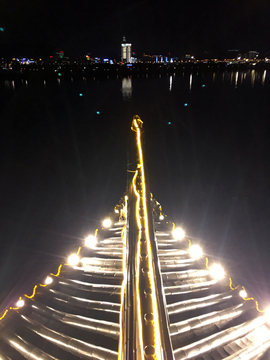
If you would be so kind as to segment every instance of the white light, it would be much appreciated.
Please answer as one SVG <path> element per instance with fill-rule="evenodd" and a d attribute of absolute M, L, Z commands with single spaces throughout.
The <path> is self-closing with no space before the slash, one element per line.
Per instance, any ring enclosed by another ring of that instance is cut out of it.
<path fill-rule="evenodd" d="M 78 255 L 77 254 L 73 254 L 69 256 L 68 260 L 68 264 L 72 266 L 77 265 L 79 263 L 80 259 Z"/>
<path fill-rule="evenodd" d="M 103 226 L 106 228 L 107 228 L 111 227 L 112 223 L 112 221 L 108 218 L 109 219 L 105 219 L 103 222 Z"/>
<path fill-rule="evenodd" d="M 96 246 L 97 242 L 97 240 L 95 236 L 91 235 L 90 235 L 86 238 L 85 239 L 85 246 L 89 248 L 94 248 Z"/>
<path fill-rule="evenodd" d="M 215 265 L 212 265 L 209 269 L 210 274 L 214 279 L 219 280 L 223 279 L 225 275 L 224 269 L 223 269 L 221 265 L 217 264 L 213 264 Z"/>
<path fill-rule="evenodd" d="M 198 259 L 202 257 L 203 253 L 201 247 L 198 245 L 194 245 L 189 248 L 189 252 L 190 256 L 194 259 Z"/>
<path fill-rule="evenodd" d="M 242 289 L 241 291 L 240 289 L 239 296 L 243 298 L 247 298 L 247 294 L 246 290 Z"/>
<path fill-rule="evenodd" d="M 113 211 L 118 214 L 120 212 L 118 211 L 120 210 L 116 209 Z"/>
<path fill-rule="evenodd" d="M 173 232 L 173 237 L 177 240 L 182 240 L 185 236 L 185 232 L 184 230 L 180 228 L 176 228 Z"/>
<path fill-rule="evenodd" d="M 164 220 L 164 215 L 160 215 L 159 217 L 159 221 L 160 219 L 161 221 Z"/>
<path fill-rule="evenodd" d="M 268 324 L 270 324 L 270 307 L 266 309 L 265 312 L 265 317 Z"/>
<path fill-rule="evenodd" d="M 52 277 L 47 276 L 46 280 L 45 278 L 45 283 L 46 285 L 50 285 L 53 281 Z"/>
<path fill-rule="evenodd" d="M 19 299 L 16 304 L 17 307 L 22 307 L 26 304 L 25 303 L 23 299 Z"/>

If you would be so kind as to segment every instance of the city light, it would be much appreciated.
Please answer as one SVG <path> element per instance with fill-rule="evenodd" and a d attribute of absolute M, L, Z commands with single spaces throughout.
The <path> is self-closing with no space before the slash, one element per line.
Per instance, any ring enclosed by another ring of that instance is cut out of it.
<path fill-rule="evenodd" d="M 108 228 L 110 228 L 112 224 L 112 221 L 108 218 L 109 219 L 105 219 L 103 222 L 103 227 Z"/>
<path fill-rule="evenodd" d="M 202 257 L 203 253 L 203 252 L 200 246 L 198 245 L 194 245 L 189 248 L 189 252 L 190 256 L 194 259 L 198 259 Z"/>
<path fill-rule="evenodd" d="M 224 270 L 221 265 L 217 264 L 215 264 L 210 267 L 209 268 L 210 275 L 215 279 L 218 280 L 220 280 L 224 278 L 225 274 Z"/>
<path fill-rule="evenodd" d="M 79 256 L 77 254 L 73 254 L 69 256 L 68 259 L 68 265 L 74 266 L 78 264 L 80 260 Z"/>
<path fill-rule="evenodd" d="M 44 283 L 47 285 L 50 285 L 53 281 L 52 277 L 48 276 L 46 277 L 48 278 L 46 278 Z"/>
<path fill-rule="evenodd" d="M 159 217 L 159 220 L 162 220 L 160 221 L 164 220 L 164 215 L 161 214 Z"/>
<path fill-rule="evenodd" d="M 89 236 L 85 238 L 85 246 L 89 248 L 94 248 L 96 246 L 97 242 L 97 240 L 95 236 L 91 235 L 89 235 Z"/>
<path fill-rule="evenodd" d="M 173 232 L 173 237 L 177 240 L 182 240 L 185 236 L 185 231 L 181 228 L 176 228 Z"/>

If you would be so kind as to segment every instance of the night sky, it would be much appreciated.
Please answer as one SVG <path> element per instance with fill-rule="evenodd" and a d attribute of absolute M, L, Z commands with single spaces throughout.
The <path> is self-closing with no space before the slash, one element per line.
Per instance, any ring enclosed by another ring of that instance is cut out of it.
<path fill-rule="evenodd" d="M 155 1 L 146 0 L 133 2 L 127 1 L 60 1 L 45 1 L 39 2 L 32 0 L 21 1 L 17 0 L 3 0 L 1 4 L 0 19 L 0 27 L 4 27 L 4 32 L 0 32 L 0 42 L 2 50 L 2 55 L 48 56 L 52 52 L 63 50 L 67 56 L 75 57 L 87 53 L 99 56 L 108 56 L 117 58 L 121 54 L 119 45 L 124 34 L 133 45 L 133 50 L 140 57 L 143 52 L 152 54 L 159 53 L 180 56 L 186 53 L 192 53 L 198 57 L 204 55 L 205 51 L 209 52 L 210 56 L 225 55 L 228 49 L 238 49 L 243 53 L 252 50 L 256 50 L 265 56 L 269 50 L 270 26 L 270 4 L 268 0 L 226 1 L 202 0 L 163 1 L 159 0 Z"/>

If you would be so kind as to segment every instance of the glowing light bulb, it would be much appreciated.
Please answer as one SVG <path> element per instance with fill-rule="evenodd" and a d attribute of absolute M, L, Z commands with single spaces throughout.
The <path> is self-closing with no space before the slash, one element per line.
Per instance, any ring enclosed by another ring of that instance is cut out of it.
<path fill-rule="evenodd" d="M 118 211 L 120 210 L 116 209 L 113 211 L 118 214 L 120 212 Z"/>
<path fill-rule="evenodd" d="M 162 220 L 160 221 L 164 220 L 164 215 L 161 214 L 159 217 L 159 220 Z"/>
<path fill-rule="evenodd" d="M 79 256 L 77 254 L 73 254 L 69 256 L 68 259 L 68 264 L 72 266 L 74 266 L 78 264 L 80 260 Z"/>
<path fill-rule="evenodd" d="M 109 219 L 105 219 L 103 222 L 103 226 L 106 228 L 107 228 L 111 227 L 112 223 L 112 221 L 108 218 Z"/>
<path fill-rule="evenodd" d="M 48 278 L 46 278 L 44 283 L 47 285 L 50 285 L 53 281 L 52 277 L 48 276 L 46 277 Z"/>
<path fill-rule="evenodd" d="M 189 252 L 190 256 L 194 259 L 198 259 L 202 257 L 203 253 L 202 248 L 198 245 L 194 245 L 189 248 Z"/>
<path fill-rule="evenodd" d="M 246 290 L 243 289 L 239 291 L 239 296 L 243 298 L 247 298 L 247 294 Z"/>
<path fill-rule="evenodd" d="M 212 265 L 209 269 L 210 274 L 214 279 L 219 280 L 223 279 L 225 275 L 224 269 L 223 269 L 221 265 L 217 264 L 213 264 L 215 265 Z"/>
<path fill-rule="evenodd" d="M 85 246 L 89 248 L 94 248 L 96 246 L 97 242 L 97 240 L 95 236 L 91 235 L 90 235 L 86 238 L 85 239 Z"/>
<path fill-rule="evenodd" d="M 17 308 L 18 306 L 19 308 L 24 306 L 25 304 L 24 300 L 23 299 L 19 299 L 16 304 Z"/>
<path fill-rule="evenodd" d="M 185 236 L 185 231 L 181 228 L 176 228 L 173 232 L 173 237 L 177 240 L 182 240 Z"/>

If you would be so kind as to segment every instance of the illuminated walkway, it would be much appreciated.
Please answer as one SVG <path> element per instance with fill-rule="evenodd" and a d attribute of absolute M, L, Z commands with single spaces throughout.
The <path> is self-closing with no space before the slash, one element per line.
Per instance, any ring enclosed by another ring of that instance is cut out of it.
<path fill-rule="evenodd" d="M 141 359 L 165 360 L 196 359 L 214 360 L 225 359 L 268 359 L 270 343 L 270 318 L 268 310 L 260 309 L 258 303 L 240 286 L 236 287 L 220 265 L 205 257 L 199 245 L 191 242 L 182 229 L 176 228 L 163 212 L 161 206 L 150 194 L 146 178 L 142 144 L 142 122 L 139 117 L 134 117 L 132 127 L 134 134 L 134 169 L 130 169 L 130 189 L 96 232 L 85 239 L 85 243 L 64 263 L 60 265 L 56 274 L 50 274 L 33 289 L 32 294 L 25 294 L 0 315 L 0 360 L 38 359 L 42 360 L 57 359 L 61 360 L 78 359 L 136 360 Z"/>

